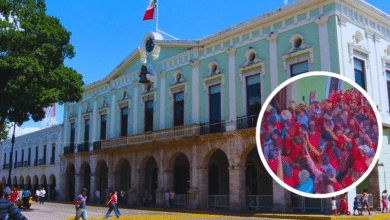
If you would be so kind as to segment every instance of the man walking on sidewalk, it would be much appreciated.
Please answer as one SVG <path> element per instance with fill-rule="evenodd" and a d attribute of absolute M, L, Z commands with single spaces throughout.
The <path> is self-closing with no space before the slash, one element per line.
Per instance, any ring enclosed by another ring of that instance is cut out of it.
<path fill-rule="evenodd" d="M 87 220 L 86 202 L 87 200 L 87 190 L 88 189 L 84 188 L 81 193 L 76 198 L 75 205 L 76 211 L 76 215 L 74 220 L 78 220 L 80 218 L 84 219 L 82 220 Z"/>
<path fill-rule="evenodd" d="M 44 188 L 42 188 L 40 192 L 40 204 L 44 204 L 44 203 L 46 192 Z"/>

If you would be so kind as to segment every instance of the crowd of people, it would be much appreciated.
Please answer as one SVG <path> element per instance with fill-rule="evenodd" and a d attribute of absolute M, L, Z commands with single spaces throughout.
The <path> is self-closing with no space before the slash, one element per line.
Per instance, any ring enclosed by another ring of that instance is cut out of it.
<path fill-rule="evenodd" d="M 336 192 L 351 185 L 363 175 L 370 165 L 376 153 L 378 142 L 378 125 L 375 114 L 368 100 L 356 88 L 346 91 L 333 91 L 328 98 L 320 102 L 314 101 L 308 103 L 298 104 L 294 101 L 289 101 L 286 109 L 281 108 L 276 99 L 267 109 L 262 120 L 260 137 L 262 152 L 269 166 L 274 173 L 289 186 L 303 192 L 315 194 L 320 194 Z"/>

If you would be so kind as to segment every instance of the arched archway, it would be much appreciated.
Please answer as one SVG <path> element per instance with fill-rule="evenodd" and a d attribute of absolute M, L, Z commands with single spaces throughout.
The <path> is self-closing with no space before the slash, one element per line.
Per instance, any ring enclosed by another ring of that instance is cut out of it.
<path fill-rule="evenodd" d="M 188 191 L 190 187 L 190 164 L 185 154 L 181 153 L 176 159 L 175 161 L 174 170 L 174 190 L 176 194 L 188 194 Z"/>
<path fill-rule="evenodd" d="M 49 178 L 49 190 L 48 188 L 49 194 L 49 198 L 52 200 L 56 200 L 57 195 L 56 188 L 56 179 L 54 174 L 51 174 Z"/>
<path fill-rule="evenodd" d="M 106 162 L 104 161 L 99 161 L 96 168 L 96 173 L 98 174 L 98 178 L 96 178 L 96 183 L 95 183 L 97 187 L 100 191 L 100 195 L 101 199 L 100 201 L 105 201 L 107 200 L 106 195 L 106 191 L 108 187 L 108 167 Z"/>
<path fill-rule="evenodd" d="M 81 188 L 86 188 L 87 190 L 87 202 L 90 202 L 90 195 L 91 175 L 91 170 L 89 164 L 86 162 L 84 162 L 81 166 L 80 170 L 81 178 Z"/>
<path fill-rule="evenodd" d="M 31 180 L 30 176 L 27 176 L 25 182 L 26 187 L 31 193 L 33 195 L 32 189 Z"/>
<path fill-rule="evenodd" d="M 257 147 L 254 147 L 250 152 L 247 157 L 246 162 L 246 195 L 273 195 L 273 179 L 266 170 L 261 161 L 258 152 Z"/>
<path fill-rule="evenodd" d="M 229 195 L 229 169 L 228 171 L 229 164 L 228 159 L 226 155 L 222 150 L 219 149 L 214 152 L 210 158 L 209 163 L 208 194 L 211 195 Z"/>
<path fill-rule="evenodd" d="M 116 170 L 116 177 L 117 175 L 116 182 L 116 187 L 118 190 L 118 194 L 120 194 L 120 191 L 124 190 L 126 194 L 124 195 L 127 195 L 128 191 L 131 187 L 131 169 L 129 161 L 126 159 L 121 159 L 118 164 Z M 125 199 L 120 201 L 122 204 L 126 204 L 127 202 L 126 196 Z M 121 198 L 119 195 L 118 198 Z"/>
<path fill-rule="evenodd" d="M 145 195 L 146 193 L 146 192 L 151 194 L 153 197 L 154 202 L 156 198 L 156 191 L 158 187 L 158 172 L 157 163 L 154 157 L 150 157 L 147 162 L 145 166 Z"/>
<path fill-rule="evenodd" d="M 20 176 L 19 179 L 19 189 L 24 190 L 25 187 L 24 180 L 23 176 Z"/>
<path fill-rule="evenodd" d="M 67 196 L 68 200 L 73 201 L 74 201 L 75 193 L 75 168 L 74 164 L 69 164 L 66 170 L 66 175 L 67 193 L 68 194 Z"/>
<path fill-rule="evenodd" d="M 13 182 L 13 187 L 16 188 L 18 188 L 18 183 L 17 178 L 18 177 L 14 176 L 13 180 L 12 184 Z"/>

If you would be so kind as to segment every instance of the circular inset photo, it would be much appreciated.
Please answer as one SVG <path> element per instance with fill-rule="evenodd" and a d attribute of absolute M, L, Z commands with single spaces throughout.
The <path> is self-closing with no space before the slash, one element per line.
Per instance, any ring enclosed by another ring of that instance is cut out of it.
<path fill-rule="evenodd" d="M 258 150 L 262 161 L 270 175 L 281 185 L 296 194 L 313 198 L 324 198 L 343 194 L 355 187 L 365 179 L 374 167 L 379 157 L 382 138 L 382 128 L 379 113 L 373 101 L 363 89 L 354 82 L 338 74 L 323 72 L 311 72 L 291 78 L 275 89 L 265 102 L 258 121 L 256 135 Z"/>

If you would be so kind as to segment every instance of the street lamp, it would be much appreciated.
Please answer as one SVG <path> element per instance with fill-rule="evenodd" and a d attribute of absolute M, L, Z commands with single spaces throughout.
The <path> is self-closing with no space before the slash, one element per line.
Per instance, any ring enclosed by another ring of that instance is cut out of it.
<path fill-rule="evenodd" d="M 15 139 L 15 132 L 16 124 L 14 121 L 14 129 L 12 138 L 11 143 L 12 143 L 9 164 L 9 169 L 8 184 L 11 188 L 12 185 L 11 182 L 11 178 L 12 164 L 13 150 Z"/>
<path fill-rule="evenodd" d="M 385 173 L 386 173 L 385 170 L 385 165 L 383 163 L 382 161 L 382 163 L 378 163 L 378 166 L 380 166 L 384 168 L 384 178 L 385 186 L 385 190 L 387 190 L 387 187 Z"/>

